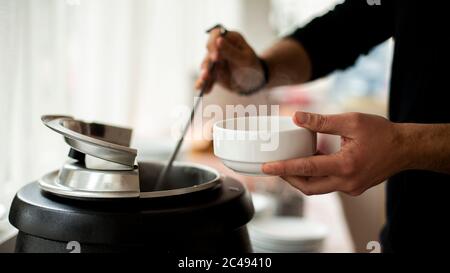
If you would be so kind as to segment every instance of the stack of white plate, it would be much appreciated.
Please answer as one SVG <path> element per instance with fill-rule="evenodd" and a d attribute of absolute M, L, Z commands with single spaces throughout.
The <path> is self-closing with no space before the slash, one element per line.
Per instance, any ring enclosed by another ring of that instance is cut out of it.
<path fill-rule="evenodd" d="M 252 192 L 251 194 L 254 207 L 255 211 L 255 214 L 252 221 L 257 221 L 268 217 L 272 217 L 275 213 L 276 207 L 276 201 L 271 195 L 263 193 L 258 193 Z"/>
<path fill-rule="evenodd" d="M 259 253 L 317 253 L 322 251 L 323 244 L 327 234 L 327 228 L 323 225 L 304 218 L 292 217 L 271 217 L 251 222 L 249 225 L 249 233 L 254 252 Z"/>

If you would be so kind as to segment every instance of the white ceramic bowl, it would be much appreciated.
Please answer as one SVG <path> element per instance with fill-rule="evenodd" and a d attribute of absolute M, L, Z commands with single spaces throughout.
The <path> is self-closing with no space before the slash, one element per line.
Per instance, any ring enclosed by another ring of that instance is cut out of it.
<path fill-rule="evenodd" d="M 316 153 L 316 134 L 306 129 L 298 127 L 293 121 L 291 117 L 265 116 L 255 116 L 224 120 L 216 123 L 213 128 L 214 150 L 215 155 L 229 168 L 241 174 L 255 176 L 265 176 L 261 169 L 263 163 L 297 158 L 311 156 Z"/>

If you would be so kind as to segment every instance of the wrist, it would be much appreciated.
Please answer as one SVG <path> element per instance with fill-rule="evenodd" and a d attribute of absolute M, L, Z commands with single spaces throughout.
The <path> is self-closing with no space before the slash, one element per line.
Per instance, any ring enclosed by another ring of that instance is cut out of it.
<path fill-rule="evenodd" d="M 415 124 L 397 123 L 399 124 L 394 124 L 399 140 L 399 145 L 398 149 L 400 154 L 400 160 L 402 168 L 401 171 L 407 170 L 420 169 L 424 169 L 425 161 L 427 157 L 427 142 L 424 135 L 424 131 L 422 126 Z"/>
<path fill-rule="evenodd" d="M 415 158 L 414 150 L 411 146 L 410 140 L 411 129 L 409 124 L 397 123 L 393 123 L 396 138 L 395 145 L 394 149 L 398 152 L 398 156 L 396 159 L 401 171 L 409 170 L 414 168 L 414 156 Z"/>
<path fill-rule="evenodd" d="M 267 87 L 268 84 L 270 79 L 270 72 L 269 67 L 267 61 L 260 57 L 256 56 L 259 67 L 261 69 L 261 73 L 260 77 L 261 79 L 258 85 L 255 86 L 250 89 L 245 90 L 240 92 L 241 95 L 246 95 L 244 96 L 252 95 Z"/>

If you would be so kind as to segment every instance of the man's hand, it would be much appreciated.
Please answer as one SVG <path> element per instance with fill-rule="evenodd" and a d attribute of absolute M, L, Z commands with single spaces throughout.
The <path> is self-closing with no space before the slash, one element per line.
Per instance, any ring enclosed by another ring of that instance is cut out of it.
<path fill-rule="evenodd" d="M 214 83 L 218 83 L 229 90 L 243 94 L 257 90 L 264 83 L 266 88 L 296 84 L 307 82 L 312 77 L 312 71 L 310 59 L 304 47 L 299 42 L 289 38 L 285 38 L 278 41 L 261 54 L 260 58 L 266 62 L 269 77 L 265 80 L 264 70 L 259 58 L 253 49 L 246 41 L 240 33 L 233 31 L 228 31 L 225 36 L 221 37 L 221 30 L 219 28 L 211 30 L 207 45 L 207 53 L 202 63 L 200 75 L 195 84 L 196 89 L 206 88 L 207 93 L 211 90 Z M 217 62 L 214 75 L 208 70 L 213 62 Z M 209 80 L 214 78 L 214 82 Z M 211 84 L 208 86 L 203 86 L 206 84 Z"/>
<path fill-rule="evenodd" d="M 207 45 L 207 54 L 202 63 L 200 75 L 196 82 L 196 89 L 200 89 L 204 87 L 203 85 L 207 83 L 211 77 L 215 77 L 215 81 L 231 91 L 236 91 L 242 93 L 247 93 L 245 92 L 261 85 L 264 80 L 264 74 L 262 66 L 254 50 L 248 44 L 240 33 L 232 31 L 227 32 L 226 36 L 220 37 L 220 29 L 215 29 L 210 32 L 210 36 Z M 208 69 L 212 62 L 217 62 L 215 75 L 212 75 Z M 208 86 L 208 93 L 213 86 Z"/>
<path fill-rule="evenodd" d="M 400 124 L 393 123 L 384 118 L 378 116 L 356 113 L 350 113 L 338 115 L 321 115 L 301 112 L 297 112 L 294 116 L 294 121 L 298 126 L 306 128 L 316 132 L 341 136 L 341 150 L 335 154 L 314 156 L 307 158 L 303 158 L 264 164 L 263 171 L 267 174 L 280 176 L 291 184 L 307 195 L 325 194 L 336 191 L 343 192 L 353 196 L 359 195 L 368 189 L 384 181 L 391 176 L 410 167 L 410 163 L 405 148 L 405 139 Z"/>

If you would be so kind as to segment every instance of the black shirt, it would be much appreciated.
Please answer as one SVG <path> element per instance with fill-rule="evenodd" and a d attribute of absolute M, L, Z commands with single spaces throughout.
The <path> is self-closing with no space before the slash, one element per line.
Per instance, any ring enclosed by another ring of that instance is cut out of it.
<path fill-rule="evenodd" d="M 369 5 L 369 0 L 347 0 L 325 15 L 315 19 L 304 27 L 294 32 L 291 37 L 301 42 L 311 58 L 314 79 L 324 76 L 338 69 L 344 69 L 352 65 L 360 55 L 366 54 L 375 46 L 391 37 L 394 37 L 395 46 L 392 70 L 389 105 L 389 116 L 392 121 L 406 123 L 450 123 L 450 77 L 447 73 L 450 62 L 450 47 L 448 36 L 448 15 L 446 1 L 438 0 L 423 1 L 415 0 L 381 0 L 379 5 Z M 406 171 L 391 177 L 387 185 L 387 222 L 381 236 L 381 243 L 385 252 L 415 251 L 431 251 L 448 247 L 450 242 L 450 226 L 447 217 L 450 213 L 450 176 L 426 171 Z"/>

